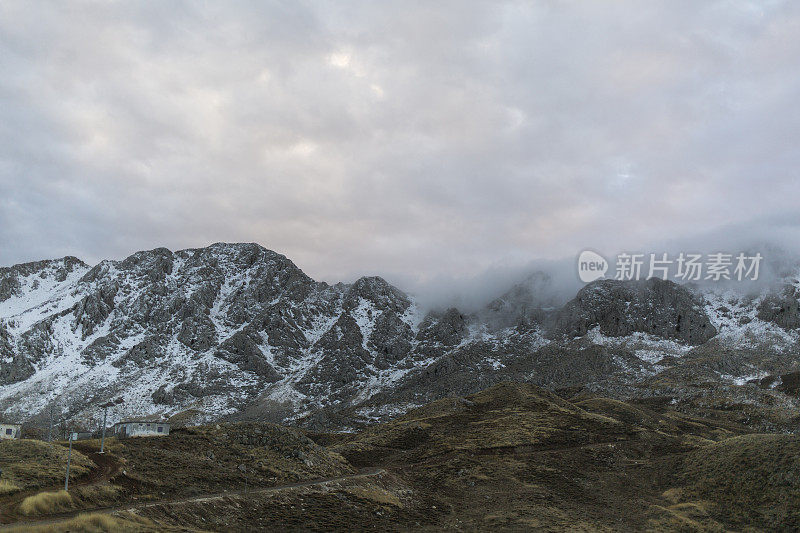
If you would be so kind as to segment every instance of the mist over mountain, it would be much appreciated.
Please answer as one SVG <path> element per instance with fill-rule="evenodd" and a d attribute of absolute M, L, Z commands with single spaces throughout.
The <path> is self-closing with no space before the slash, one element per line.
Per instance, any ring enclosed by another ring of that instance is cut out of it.
<path fill-rule="evenodd" d="M 665 253 L 674 261 L 681 253 L 696 253 L 705 254 L 719 252 L 735 255 L 743 252 L 750 257 L 760 253 L 762 258 L 757 279 L 709 281 L 704 277 L 691 283 L 707 291 L 731 291 L 745 295 L 753 295 L 780 288 L 786 278 L 795 274 L 800 261 L 800 248 L 792 233 L 784 234 L 779 231 L 768 231 L 757 225 L 753 227 L 726 227 L 723 231 L 701 232 L 693 238 L 671 239 L 667 241 L 650 241 L 631 248 L 599 250 L 592 246 L 574 250 L 574 255 L 555 259 L 543 259 L 531 261 L 498 261 L 494 266 L 467 276 L 437 275 L 429 279 L 409 276 L 401 273 L 387 272 L 381 275 L 415 296 L 423 309 L 444 309 L 455 306 L 468 312 L 477 312 L 509 288 L 536 273 L 547 275 L 547 283 L 538 285 L 537 292 L 544 298 L 562 305 L 572 298 L 584 284 L 578 277 L 577 268 L 578 254 L 585 249 L 597 251 L 610 262 L 610 270 L 605 277 L 611 279 L 615 278 L 614 263 L 618 255 L 623 253 L 643 255 L 645 276 L 650 253 L 659 257 Z"/>

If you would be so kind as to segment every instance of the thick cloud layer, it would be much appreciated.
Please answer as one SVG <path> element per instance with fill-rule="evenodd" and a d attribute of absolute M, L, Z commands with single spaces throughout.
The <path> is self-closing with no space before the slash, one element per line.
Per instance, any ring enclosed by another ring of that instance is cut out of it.
<path fill-rule="evenodd" d="M 650 250 L 654 244 L 713 236 L 708 245 L 743 233 L 797 247 L 800 222 L 797 139 L 800 135 L 800 3 L 786 1 L 538 2 L 110 2 L 62 3 L 0 2 L 0 265 L 69 254 L 91 261 L 160 246 L 177 249 L 224 241 L 255 241 L 289 256 L 313 277 L 335 281 L 378 272 L 412 289 L 445 277 L 470 277 L 491 269 L 577 255 L 582 248 Z"/>

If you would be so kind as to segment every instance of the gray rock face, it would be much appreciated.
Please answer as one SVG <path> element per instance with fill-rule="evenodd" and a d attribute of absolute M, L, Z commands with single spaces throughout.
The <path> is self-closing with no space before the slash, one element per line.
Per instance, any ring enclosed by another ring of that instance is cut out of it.
<path fill-rule="evenodd" d="M 233 335 L 221 344 L 219 349 L 216 353 L 217 356 L 236 365 L 243 370 L 251 372 L 263 378 L 268 382 L 273 382 L 278 380 L 280 376 L 276 370 L 267 362 L 264 354 L 259 348 L 257 341 L 254 336 L 243 331 L 239 331 Z"/>
<path fill-rule="evenodd" d="M 121 368 L 128 364 L 138 367 L 143 367 L 156 361 L 165 356 L 164 344 L 166 344 L 165 340 L 155 337 L 149 337 L 135 345 L 124 353 L 125 354 L 111 363 L 114 367 Z"/>
<path fill-rule="evenodd" d="M 783 291 L 777 294 L 773 294 L 766 297 L 758 308 L 758 317 L 763 320 L 774 323 L 785 329 L 796 329 L 800 328 L 800 292 L 797 288 L 790 286 L 786 286 Z"/>
<path fill-rule="evenodd" d="M 364 336 L 357 322 L 346 310 L 336 322 L 313 346 L 312 351 L 323 355 L 299 383 L 299 390 L 312 395 L 333 391 L 357 383 L 361 375 L 374 375 L 374 371 L 370 366 L 372 362 L 372 354 L 364 346 Z M 340 394 L 333 393 L 338 400 Z"/>
<path fill-rule="evenodd" d="M 263 339 L 271 348 L 274 360 L 280 365 L 289 366 L 309 349 L 311 344 L 305 332 L 312 327 L 312 323 L 305 313 L 295 313 L 289 302 L 280 302 L 267 308 L 265 312 L 254 320 L 246 329 L 260 332 Z"/>
<path fill-rule="evenodd" d="M 399 318 L 397 314 L 386 309 L 377 316 L 374 328 L 366 346 L 376 353 L 375 364 L 379 369 L 387 369 L 410 354 L 413 347 L 412 343 L 414 335 L 411 325 Z"/>
<path fill-rule="evenodd" d="M 74 313 L 74 327 L 81 330 L 82 339 L 85 339 L 94 333 L 96 327 L 101 324 L 110 316 L 115 304 L 115 297 L 118 290 L 118 285 L 112 282 L 102 286 L 97 290 L 86 296 L 75 306 Z"/>
<path fill-rule="evenodd" d="M 46 358 L 48 354 L 57 353 L 60 347 L 55 340 L 55 334 L 53 325 L 57 317 L 49 317 L 35 324 L 31 328 L 24 332 L 16 342 L 17 346 L 16 350 L 19 355 L 24 357 L 32 365 L 39 363 Z"/>
<path fill-rule="evenodd" d="M 598 280 L 581 289 L 573 300 L 569 302 L 555 315 L 551 328 L 552 334 L 573 337 L 582 336 L 596 326 L 605 335 L 615 337 L 626 336 L 636 332 L 651 334 L 660 337 L 679 340 L 694 345 L 700 345 L 715 336 L 717 332 L 703 308 L 703 301 L 684 288 L 670 281 L 652 279 L 645 281 L 634 281 Z"/>
<path fill-rule="evenodd" d="M 417 336 L 418 341 L 429 344 L 448 346 L 458 345 L 467 334 L 468 330 L 465 316 L 457 308 L 451 308 L 442 313 L 432 313 L 427 316 L 420 326 L 420 330 Z"/>
<path fill-rule="evenodd" d="M 18 382 L 31 377 L 35 372 L 35 368 L 25 357 L 14 354 L 5 356 L 5 361 L 0 367 L 0 385 L 6 385 Z"/>
<path fill-rule="evenodd" d="M 12 343 L 13 339 L 6 329 L 4 324 L 0 323 L 0 385 L 10 384 L 27 378 L 34 374 L 35 369 L 31 363 L 25 358 L 15 353 Z"/>

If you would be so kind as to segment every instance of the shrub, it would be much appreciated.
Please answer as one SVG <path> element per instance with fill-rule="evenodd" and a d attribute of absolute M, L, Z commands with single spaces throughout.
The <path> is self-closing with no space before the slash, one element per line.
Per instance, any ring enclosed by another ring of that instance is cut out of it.
<path fill-rule="evenodd" d="M 0 495 L 9 495 L 22 490 L 16 485 L 10 481 L 6 480 L 0 480 Z"/>
<path fill-rule="evenodd" d="M 57 492 L 44 492 L 25 498 L 19 506 L 20 513 L 27 516 L 34 515 L 41 515 L 52 514 L 69 510 L 72 508 L 73 502 L 71 495 L 65 491 Z"/>

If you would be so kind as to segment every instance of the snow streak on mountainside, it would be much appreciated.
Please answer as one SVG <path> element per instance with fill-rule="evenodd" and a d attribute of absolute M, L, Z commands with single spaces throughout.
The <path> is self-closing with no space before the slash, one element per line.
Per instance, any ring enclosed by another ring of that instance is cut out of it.
<path fill-rule="evenodd" d="M 91 269 L 74 258 L 15 266 L 0 272 L 0 400 L 7 411 L 21 417 L 41 411 L 52 402 L 77 412 L 91 403 L 118 396 L 124 399 L 124 412 L 142 414 L 193 408 L 216 415 L 234 412 L 260 394 L 271 391 L 281 402 L 292 401 L 296 406 L 321 405 L 358 392 L 360 383 L 384 381 L 398 372 L 396 365 L 414 366 L 411 350 L 418 323 L 416 307 L 406 296 L 379 278 L 362 278 L 352 285 L 315 283 L 285 257 L 252 244 L 217 244 L 205 249 L 174 252 L 164 249 L 137 253 L 121 262 L 105 261 Z"/>
<path fill-rule="evenodd" d="M 599 281 L 587 286 L 563 307 L 549 295 L 547 276 L 537 272 L 477 313 L 467 316 L 455 308 L 422 315 L 413 299 L 378 277 L 362 278 L 351 285 L 316 283 L 285 257 L 254 244 L 216 244 L 206 248 L 173 252 L 163 249 L 137 253 L 122 261 L 105 261 L 91 268 L 74 257 L 0 268 L 0 411 L 4 417 L 25 420 L 42 416 L 52 407 L 62 416 L 89 424 L 96 422 L 98 404 L 120 397 L 125 401 L 112 416 L 166 416 L 190 410 L 198 420 L 228 416 L 292 419 L 325 425 L 331 413 L 354 409 L 350 416 L 381 417 L 446 394 L 472 392 L 503 379 L 524 380 L 551 387 L 584 386 L 624 391 L 632 384 L 673 372 L 701 357 L 708 378 L 735 383 L 795 369 L 800 320 L 797 279 L 791 279 L 780 291 L 748 298 L 732 293 L 698 292 L 664 281 L 629 282 Z M 733 353 L 724 363 L 705 364 L 713 350 Z"/>

